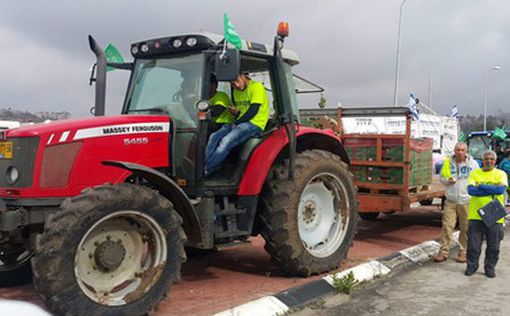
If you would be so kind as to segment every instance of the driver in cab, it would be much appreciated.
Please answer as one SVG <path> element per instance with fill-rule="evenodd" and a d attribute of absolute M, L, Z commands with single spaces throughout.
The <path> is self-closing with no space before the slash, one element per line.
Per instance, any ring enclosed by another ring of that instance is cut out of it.
<path fill-rule="evenodd" d="M 234 122 L 235 118 L 232 111 L 233 107 L 232 102 L 230 98 L 225 92 L 217 90 L 218 86 L 218 82 L 215 75 L 213 73 L 210 78 L 210 97 L 208 101 L 211 106 L 210 112 L 211 118 L 210 130 L 213 132 L 218 130 L 222 126 L 225 124 L 230 124 Z"/>
<path fill-rule="evenodd" d="M 217 131 L 213 133 L 210 137 L 206 147 L 206 157 L 205 176 L 209 176 L 220 167 L 231 150 L 235 147 L 243 143 L 250 138 L 255 137 L 260 137 L 267 123 L 269 116 L 269 107 L 268 96 L 262 83 L 251 80 L 246 74 L 240 74 L 231 84 L 233 91 L 234 107 L 227 108 L 235 119 L 232 123 L 226 123 Z"/>

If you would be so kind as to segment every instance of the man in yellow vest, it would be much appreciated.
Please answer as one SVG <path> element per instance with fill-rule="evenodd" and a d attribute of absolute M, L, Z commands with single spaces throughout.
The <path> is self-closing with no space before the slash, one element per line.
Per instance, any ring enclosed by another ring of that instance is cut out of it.
<path fill-rule="evenodd" d="M 228 124 L 233 123 L 235 119 L 233 115 L 230 110 L 233 106 L 232 102 L 229 96 L 224 92 L 217 90 L 218 86 L 218 82 L 215 76 L 211 74 L 210 81 L 210 93 L 209 104 L 211 105 L 210 112 L 212 124 L 212 130 L 215 131 L 219 129 L 223 124 Z"/>
<path fill-rule="evenodd" d="M 447 260 L 452 240 L 452 234 L 458 219 L 459 225 L 459 251 L 456 261 L 462 263 L 466 262 L 467 237 L 468 217 L 468 206 L 471 198 L 467 191 L 468 178 L 472 171 L 479 168 L 478 164 L 467 152 L 467 145 L 464 143 L 456 143 L 454 150 L 454 155 L 446 158 L 443 165 L 440 176 L 440 181 L 446 186 L 445 193 L 446 199 L 445 208 L 442 217 L 442 228 L 439 253 L 433 258 L 435 262 L 443 262 Z"/>
<path fill-rule="evenodd" d="M 243 143 L 250 138 L 255 137 L 260 137 L 267 123 L 269 116 L 269 103 L 267 94 L 262 83 L 258 82 L 252 80 L 244 74 L 240 74 L 237 79 L 231 82 L 231 87 L 234 89 L 233 96 L 235 106 L 229 110 L 236 118 L 234 122 L 223 125 L 219 130 L 212 134 L 206 147 L 206 159 L 205 176 L 208 176 L 218 169 L 233 148 Z"/>
<path fill-rule="evenodd" d="M 468 180 L 468 192 L 472 197 L 469 205 L 468 214 L 468 239 L 466 276 L 471 276 L 477 271 L 480 257 L 483 240 L 485 239 L 487 244 L 485 255 L 484 270 L 487 277 L 492 278 L 496 277 L 495 268 L 499 258 L 500 244 L 504 234 L 504 218 L 502 218 L 496 223 L 489 227 L 484 223 L 477 211 L 496 198 L 504 206 L 504 193 L 508 186 L 508 182 L 506 173 L 494 167 L 498 156 L 494 151 L 488 150 L 483 153 L 483 167 L 472 172 Z"/>

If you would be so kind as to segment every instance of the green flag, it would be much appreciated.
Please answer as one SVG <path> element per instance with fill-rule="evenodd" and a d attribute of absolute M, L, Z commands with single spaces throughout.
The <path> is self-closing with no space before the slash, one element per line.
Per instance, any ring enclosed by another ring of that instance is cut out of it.
<path fill-rule="evenodd" d="M 118 50 L 114 45 L 110 44 L 106 47 L 106 48 L 104 52 L 106 57 L 107 62 L 112 63 L 124 63 L 124 60 L 122 56 Z M 108 66 L 106 71 L 110 71 L 115 70 L 115 68 Z"/>
<path fill-rule="evenodd" d="M 240 49 L 241 49 L 242 45 L 241 39 L 238 34 L 233 25 L 229 20 L 228 16 L 225 12 L 224 17 L 224 37 L 227 42 L 232 44 L 235 48 Z"/>
<path fill-rule="evenodd" d="M 461 131 L 458 137 L 458 141 L 463 143 L 466 142 L 466 138 L 464 133 L 465 132 Z"/>
<path fill-rule="evenodd" d="M 494 131 L 493 136 L 495 139 L 502 140 L 506 139 L 507 135 L 505 131 L 502 129 L 498 127 L 496 127 Z"/>

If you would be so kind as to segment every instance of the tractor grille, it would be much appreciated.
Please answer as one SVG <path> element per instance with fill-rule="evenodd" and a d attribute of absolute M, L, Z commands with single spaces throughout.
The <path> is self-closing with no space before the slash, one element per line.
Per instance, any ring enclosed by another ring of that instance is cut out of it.
<path fill-rule="evenodd" d="M 0 159 L 0 187 L 7 187 L 14 188 L 29 187 L 32 185 L 33 177 L 34 164 L 39 141 L 39 137 L 21 138 L 15 137 L 13 138 L 8 138 L 7 141 L 12 143 L 13 147 L 12 159 Z M 8 183 L 6 175 L 7 169 L 11 166 L 15 166 L 19 172 L 19 179 L 13 184 Z"/>

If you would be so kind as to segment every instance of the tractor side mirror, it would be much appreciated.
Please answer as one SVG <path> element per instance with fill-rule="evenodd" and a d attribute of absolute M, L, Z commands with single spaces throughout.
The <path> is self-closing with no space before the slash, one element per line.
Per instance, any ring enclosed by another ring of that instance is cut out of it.
<path fill-rule="evenodd" d="M 240 52 L 236 49 L 227 49 L 220 52 L 216 55 L 215 62 L 215 71 L 216 77 L 218 81 L 225 81 L 229 82 L 235 80 L 238 76 L 240 72 Z"/>

